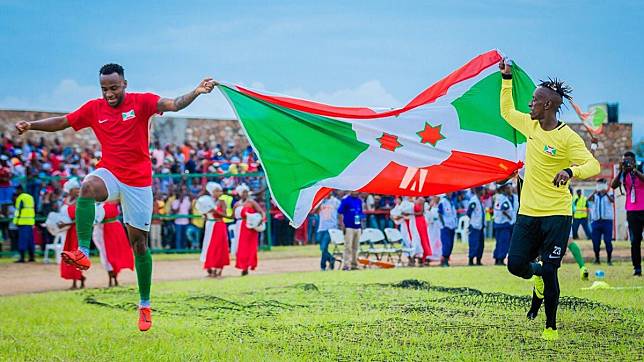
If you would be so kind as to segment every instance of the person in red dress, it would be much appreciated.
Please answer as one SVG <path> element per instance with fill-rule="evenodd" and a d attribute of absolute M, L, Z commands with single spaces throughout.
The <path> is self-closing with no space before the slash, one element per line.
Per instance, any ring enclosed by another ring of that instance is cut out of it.
<path fill-rule="evenodd" d="M 222 275 L 223 267 L 230 264 L 229 249 L 229 243 L 227 226 L 224 220 L 225 217 L 229 218 L 233 215 L 226 213 L 226 204 L 224 200 L 219 198 L 223 195 L 223 190 L 220 184 L 213 182 L 207 182 L 206 189 L 209 194 L 201 197 L 211 197 L 215 207 L 211 209 L 205 214 L 206 218 L 204 237 L 201 256 L 200 260 L 203 262 L 203 268 L 207 270 L 209 276 L 214 277 L 218 277 Z"/>
<path fill-rule="evenodd" d="M 128 239 L 124 228 L 118 217 L 120 213 L 118 204 L 114 202 L 105 202 L 107 203 L 97 204 L 97 218 L 93 234 L 93 240 L 101 255 L 101 262 L 108 273 L 108 287 L 118 286 L 118 275 L 122 269 L 127 269 L 134 270 L 134 260 L 133 251 Z"/>
<path fill-rule="evenodd" d="M 429 265 L 429 258 L 432 254 L 428 232 L 427 222 L 424 215 L 425 209 L 424 207 L 425 203 L 425 197 L 417 197 L 414 202 L 414 211 L 415 223 L 423 252 L 422 256 L 421 265 Z"/>
<path fill-rule="evenodd" d="M 63 186 L 64 191 L 67 195 L 64 200 L 64 204 L 61 209 L 61 213 L 69 218 L 70 222 L 66 223 L 62 222 L 58 224 L 59 228 L 69 227 L 67 231 L 63 248 L 63 251 L 69 251 L 76 250 L 78 247 L 77 233 L 75 224 L 76 212 L 76 201 L 79 195 L 80 187 L 80 183 L 75 179 L 70 179 Z M 80 288 L 84 288 L 86 279 L 82 272 L 73 266 L 63 262 L 60 262 L 60 277 L 67 280 L 72 280 L 73 283 L 70 289 L 74 289 L 78 288 L 77 281 L 80 281 Z"/>
<path fill-rule="evenodd" d="M 239 229 L 237 251 L 235 268 L 242 270 L 241 275 L 244 276 L 248 274 L 249 269 L 254 271 L 257 266 L 257 256 L 259 240 L 259 235 L 258 231 L 247 226 L 247 220 L 250 214 L 259 213 L 263 221 L 265 218 L 265 213 L 258 203 L 248 197 L 249 189 L 244 183 L 236 188 L 237 193 L 242 198 L 237 203 L 235 207 L 241 209 L 240 217 L 241 219 L 241 225 Z"/>

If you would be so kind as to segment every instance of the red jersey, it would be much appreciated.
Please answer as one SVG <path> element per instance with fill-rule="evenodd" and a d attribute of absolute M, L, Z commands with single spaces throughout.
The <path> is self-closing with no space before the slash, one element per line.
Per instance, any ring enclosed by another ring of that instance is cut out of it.
<path fill-rule="evenodd" d="M 158 112 L 157 107 L 159 96 L 151 93 L 126 93 L 123 102 L 116 108 L 111 107 L 103 98 L 89 101 L 75 111 L 66 116 L 69 123 L 76 131 L 88 127 L 92 128 L 102 148 L 102 157 L 96 167 L 108 169 L 115 177 L 126 185 L 138 187 L 152 186 L 152 165 L 149 152 L 149 126 L 150 118 Z"/>

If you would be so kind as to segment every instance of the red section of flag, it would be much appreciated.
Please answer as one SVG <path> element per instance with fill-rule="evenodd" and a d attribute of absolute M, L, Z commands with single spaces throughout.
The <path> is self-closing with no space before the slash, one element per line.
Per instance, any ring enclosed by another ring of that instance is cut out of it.
<path fill-rule="evenodd" d="M 509 178 L 522 166 L 521 164 L 494 157 L 463 152 L 453 151 L 451 156 L 440 164 L 422 168 L 416 168 L 403 166 L 394 162 L 389 163 L 376 177 L 358 191 L 363 192 L 392 195 L 425 196 L 457 191 Z"/>
<path fill-rule="evenodd" d="M 236 86 L 237 90 L 251 97 L 260 99 L 268 103 L 296 110 L 324 116 L 357 119 L 379 118 L 395 116 L 422 105 L 433 102 L 438 98 L 446 94 L 449 88 L 453 85 L 476 76 L 485 69 L 498 63 L 502 57 L 496 50 L 491 50 L 478 56 L 436 83 L 423 91 L 402 108 L 392 110 L 379 113 L 369 108 L 363 107 L 340 107 L 294 98 L 262 94 L 240 86 Z"/>
<path fill-rule="evenodd" d="M 392 135 L 387 133 L 383 133 L 381 137 L 376 139 L 380 142 L 380 147 L 382 148 L 393 152 L 398 148 L 402 146 L 403 145 L 398 142 L 398 136 Z"/>
<path fill-rule="evenodd" d="M 328 195 L 332 190 L 331 188 L 323 187 L 315 194 L 312 204 L 312 209 L 313 209 L 318 206 L 318 205 L 324 198 L 328 196 Z"/>

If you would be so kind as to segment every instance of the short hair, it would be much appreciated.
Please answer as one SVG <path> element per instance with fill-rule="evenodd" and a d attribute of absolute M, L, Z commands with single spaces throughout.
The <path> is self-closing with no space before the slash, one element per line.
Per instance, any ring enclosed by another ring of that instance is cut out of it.
<path fill-rule="evenodd" d="M 597 181 L 597 183 L 605 183 L 608 181 L 604 178 L 599 178 Z"/>
<path fill-rule="evenodd" d="M 121 65 L 113 63 L 109 63 L 102 66 L 99 71 L 99 75 L 107 75 L 115 73 L 119 74 L 122 77 L 124 77 L 124 69 Z"/>
<path fill-rule="evenodd" d="M 629 157 L 636 158 L 636 157 L 635 153 L 631 151 L 626 151 L 628 152 L 625 152 L 623 156 L 625 157 Z"/>

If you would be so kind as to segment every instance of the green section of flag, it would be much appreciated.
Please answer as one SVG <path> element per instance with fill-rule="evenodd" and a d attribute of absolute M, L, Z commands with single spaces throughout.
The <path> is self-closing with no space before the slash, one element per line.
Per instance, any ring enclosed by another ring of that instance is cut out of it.
<path fill-rule="evenodd" d="M 357 140 L 357 136 L 350 123 L 343 122 L 274 105 L 252 98 L 225 86 L 219 86 L 220 90 L 226 95 L 235 108 L 237 115 L 260 158 L 264 169 L 270 181 L 271 191 L 284 210 L 293 217 L 300 191 L 324 179 L 337 176 L 369 146 Z"/>
<path fill-rule="evenodd" d="M 452 105 L 456 108 L 461 129 L 494 135 L 505 139 L 517 145 L 526 142 L 525 136 L 512 128 L 502 117 L 500 113 L 500 102 L 501 72 L 495 72 L 475 84 L 461 96 L 453 101 Z M 528 105 L 531 100 L 535 85 L 527 74 L 519 66 L 513 65 L 513 96 L 516 110 L 529 113 Z"/>

